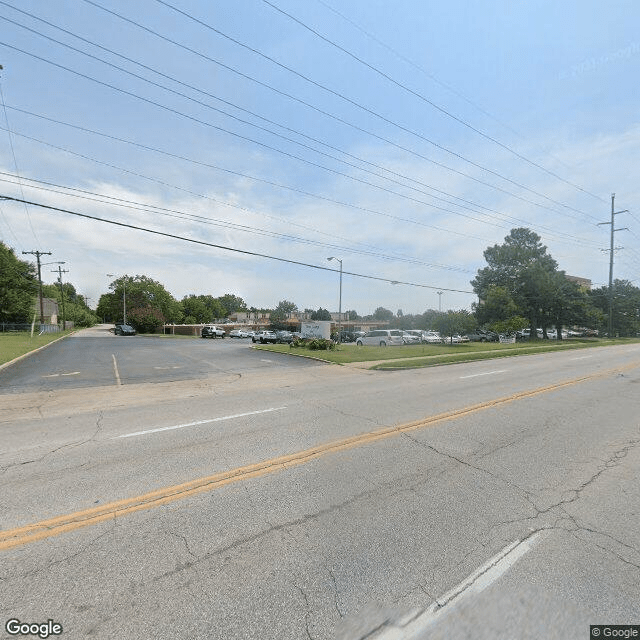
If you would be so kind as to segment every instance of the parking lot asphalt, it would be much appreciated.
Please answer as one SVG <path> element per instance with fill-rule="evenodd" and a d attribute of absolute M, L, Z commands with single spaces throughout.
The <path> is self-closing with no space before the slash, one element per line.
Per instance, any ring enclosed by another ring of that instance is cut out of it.
<path fill-rule="evenodd" d="M 17 361 L 0 371 L 0 394 L 64 390 L 103 386 L 186 381 L 260 370 L 322 366 L 319 362 L 299 358 L 291 359 L 285 354 L 259 352 L 253 349 L 249 339 L 229 339 L 172 338 L 157 336 L 116 336 L 108 330 L 110 325 L 100 325 L 90 329 L 85 329 Z"/>

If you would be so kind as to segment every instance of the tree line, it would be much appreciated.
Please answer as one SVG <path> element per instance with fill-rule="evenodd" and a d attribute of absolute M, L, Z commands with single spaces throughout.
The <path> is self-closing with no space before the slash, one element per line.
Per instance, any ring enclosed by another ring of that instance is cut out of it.
<path fill-rule="evenodd" d="M 607 286 L 590 290 L 567 278 L 535 232 L 525 228 L 512 229 L 502 243 L 487 248 L 483 254 L 487 264 L 478 271 L 470 285 L 479 298 L 470 312 L 464 309 L 441 312 L 430 309 L 421 314 L 405 314 L 399 309 L 396 313 L 381 306 L 369 315 L 361 316 L 353 309 L 343 312 L 343 321 L 385 322 L 393 328 L 437 330 L 444 334 L 466 333 L 482 327 L 501 333 L 511 333 L 530 326 L 532 338 L 538 334 L 535 330 L 579 326 L 606 331 L 609 311 L 609 291 Z M 102 295 L 94 313 L 71 283 L 43 285 L 43 296 L 56 299 L 61 304 L 64 295 L 66 320 L 78 326 L 90 326 L 99 321 L 123 322 L 125 306 L 127 321 L 140 332 L 155 332 L 167 323 L 202 324 L 225 318 L 237 312 L 268 313 L 273 327 L 284 326 L 291 314 L 300 311 L 294 302 L 282 299 L 274 309 L 250 308 L 240 296 L 229 293 L 216 297 L 208 294 L 188 295 L 178 300 L 159 282 L 145 275 L 124 275 L 109 284 L 109 292 Z M 31 322 L 38 293 L 37 271 L 33 263 L 17 258 L 13 249 L 0 242 L 0 322 Z M 614 335 L 633 336 L 640 334 L 640 289 L 627 280 L 614 280 L 612 312 Z M 331 320 L 330 311 L 321 308 L 304 310 L 312 320 Z"/>

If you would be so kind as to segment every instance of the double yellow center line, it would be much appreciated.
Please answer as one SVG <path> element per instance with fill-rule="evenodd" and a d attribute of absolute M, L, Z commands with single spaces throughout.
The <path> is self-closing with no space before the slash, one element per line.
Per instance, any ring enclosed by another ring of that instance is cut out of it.
<path fill-rule="evenodd" d="M 0 551 L 34 542 L 144 510 L 160 506 L 201 493 L 212 491 L 230 484 L 274 473 L 303 464 L 326 455 L 397 436 L 406 432 L 436 425 L 442 422 L 463 417 L 481 411 L 598 378 L 604 377 L 640 366 L 640 361 L 628 365 L 534 389 L 443 413 L 400 425 L 392 426 L 319 445 L 302 451 L 211 475 L 184 483 L 163 488 L 135 497 L 109 503 L 96 507 L 56 517 L 13 529 L 0 532 Z"/>

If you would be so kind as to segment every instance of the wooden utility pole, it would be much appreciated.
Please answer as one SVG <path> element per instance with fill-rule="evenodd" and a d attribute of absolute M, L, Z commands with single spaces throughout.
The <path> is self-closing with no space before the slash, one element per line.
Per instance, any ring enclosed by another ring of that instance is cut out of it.
<path fill-rule="evenodd" d="M 35 255 L 37 260 L 38 277 L 39 285 L 40 312 L 40 325 L 44 324 L 43 299 L 42 283 L 41 272 L 41 268 L 40 255 L 52 255 L 51 252 L 42 252 L 37 250 L 35 251 L 22 251 L 22 254 L 28 254 Z"/>
<path fill-rule="evenodd" d="M 60 267 L 56 270 L 52 270 L 53 273 L 58 273 L 59 277 L 58 281 L 60 285 L 61 292 L 62 314 L 63 331 L 66 330 L 66 319 L 64 301 L 64 292 L 62 278 L 62 273 L 68 273 L 68 270 L 64 270 Z"/>

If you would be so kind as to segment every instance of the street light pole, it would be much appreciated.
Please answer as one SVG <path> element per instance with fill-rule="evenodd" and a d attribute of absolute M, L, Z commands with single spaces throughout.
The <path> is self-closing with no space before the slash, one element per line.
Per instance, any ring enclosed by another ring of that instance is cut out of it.
<path fill-rule="evenodd" d="M 337 260 L 340 264 L 340 269 L 339 292 L 339 318 L 338 343 L 341 343 L 341 333 L 342 315 L 341 311 L 342 289 L 342 281 L 343 263 L 341 259 L 334 257 L 330 257 L 326 259 L 330 261 L 333 260 Z"/>
<path fill-rule="evenodd" d="M 439 312 L 441 312 L 441 302 L 443 291 L 438 291 L 437 293 L 439 297 Z"/>

